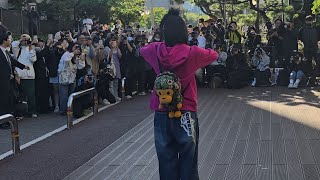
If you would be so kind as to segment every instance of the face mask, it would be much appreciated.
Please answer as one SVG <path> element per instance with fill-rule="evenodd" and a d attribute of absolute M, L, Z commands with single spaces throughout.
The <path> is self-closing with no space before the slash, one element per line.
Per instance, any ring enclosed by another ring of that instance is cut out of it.
<path fill-rule="evenodd" d="M 35 51 L 38 52 L 42 51 L 41 50 L 41 48 L 39 47 L 35 47 Z"/>
<path fill-rule="evenodd" d="M 158 38 L 154 38 L 155 41 L 159 42 L 161 40 Z"/>

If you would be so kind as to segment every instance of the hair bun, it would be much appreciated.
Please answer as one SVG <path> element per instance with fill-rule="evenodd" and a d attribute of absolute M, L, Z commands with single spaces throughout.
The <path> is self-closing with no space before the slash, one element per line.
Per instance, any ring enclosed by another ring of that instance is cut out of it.
<path fill-rule="evenodd" d="M 168 12 L 168 15 L 175 16 L 179 16 L 180 14 L 180 10 L 175 8 L 170 8 Z"/>

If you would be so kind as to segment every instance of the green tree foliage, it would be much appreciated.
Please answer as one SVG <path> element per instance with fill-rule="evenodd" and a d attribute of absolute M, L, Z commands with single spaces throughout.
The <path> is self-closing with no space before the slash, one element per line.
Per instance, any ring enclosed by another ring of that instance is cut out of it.
<path fill-rule="evenodd" d="M 110 1 L 109 5 L 111 6 L 111 16 L 112 16 L 114 20 L 119 19 L 125 24 L 128 24 L 132 22 L 139 22 L 142 14 L 144 10 L 146 0 L 125 0 L 127 1 L 121 0 L 118 0 L 114 1 Z"/>
<path fill-rule="evenodd" d="M 155 20 L 155 24 L 158 25 L 159 25 L 163 17 L 167 12 L 167 10 L 163 8 L 154 8 Z M 141 19 L 140 22 L 140 24 L 142 27 L 149 28 L 151 27 L 151 16 L 148 12 L 148 14 L 144 14 Z"/>
<path fill-rule="evenodd" d="M 313 4 L 312 11 L 314 14 L 320 14 L 320 0 L 314 0 Z"/>

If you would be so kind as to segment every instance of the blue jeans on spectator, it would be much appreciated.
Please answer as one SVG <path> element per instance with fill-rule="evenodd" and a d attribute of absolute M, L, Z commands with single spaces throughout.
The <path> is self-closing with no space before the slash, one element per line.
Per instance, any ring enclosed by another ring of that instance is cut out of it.
<path fill-rule="evenodd" d="M 291 78 L 294 82 L 298 79 L 301 81 L 304 76 L 304 74 L 300 69 L 298 72 L 294 71 L 293 70 L 290 74 L 290 80 Z"/>
<path fill-rule="evenodd" d="M 119 79 L 115 79 L 112 81 L 110 81 L 110 85 L 109 89 L 113 96 L 117 98 L 118 96 L 119 98 L 118 93 Z"/>
<path fill-rule="evenodd" d="M 199 180 L 198 169 L 198 154 L 199 132 L 199 128 L 197 114 L 193 112 L 184 112 L 183 116 L 189 113 L 192 117 L 184 123 L 180 119 L 170 119 L 168 116 L 168 112 L 155 112 L 154 123 L 154 129 L 155 145 L 159 163 L 159 168 L 160 180 Z M 186 128 L 186 125 L 189 125 L 189 128 Z"/>
<path fill-rule="evenodd" d="M 74 83 L 70 84 L 59 84 L 59 97 L 60 107 L 60 111 L 61 113 L 65 113 L 67 111 L 67 107 L 68 97 L 73 93 L 75 88 Z"/>

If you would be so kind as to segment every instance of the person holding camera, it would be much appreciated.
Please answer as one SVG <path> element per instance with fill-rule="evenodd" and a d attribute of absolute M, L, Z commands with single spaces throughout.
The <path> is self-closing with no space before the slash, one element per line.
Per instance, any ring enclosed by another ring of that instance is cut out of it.
<path fill-rule="evenodd" d="M 294 50 L 298 49 L 298 33 L 299 33 L 298 29 L 296 29 L 293 22 L 289 22 L 285 24 L 285 27 L 286 31 L 283 37 L 283 42 L 285 42 L 286 43 L 282 43 L 283 55 L 286 61 L 286 65 L 287 67 L 290 63 L 290 58 L 293 54 Z"/>
<path fill-rule="evenodd" d="M 215 61 L 208 66 L 207 69 L 208 77 L 208 82 L 214 83 L 215 84 L 211 84 L 213 88 L 218 87 L 223 84 L 223 83 L 226 79 L 226 61 L 228 57 L 227 53 L 223 51 L 222 52 L 222 48 L 220 44 L 216 44 L 214 48 L 214 49 L 219 55 L 219 57 L 217 61 Z"/>
<path fill-rule="evenodd" d="M 67 109 L 67 105 L 68 97 L 69 97 L 71 93 L 73 93 L 75 88 L 75 84 L 74 84 L 76 79 L 77 71 L 85 68 L 85 54 L 81 52 L 81 46 L 78 44 L 69 44 L 69 45 L 66 52 L 65 52 L 61 58 L 59 65 L 58 71 L 59 81 L 59 87 L 60 109 L 60 114 L 62 115 L 66 115 Z"/>
<path fill-rule="evenodd" d="M 235 44 L 234 45 L 230 47 L 230 55 L 227 59 L 226 61 L 227 77 L 227 87 L 233 89 L 239 89 L 244 87 L 247 86 L 249 81 L 250 77 L 251 70 L 248 64 L 244 54 L 241 51 L 242 48 L 241 45 Z"/>
<path fill-rule="evenodd" d="M 314 26 L 314 20 L 313 16 L 310 15 L 305 17 L 305 24 L 299 31 L 299 40 L 303 42 L 304 50 L 304 55 L 306 59 L 305 69 L 308 76 L 312 76 L 311 75 L 315 76 L 320 74 L 320 59 L 317 55 L 318 47 L 318 43 L 320 40 L 320 29 Z M 316 61 L 317 66 L 316 67 L 316 71 L 314 74 L 313 70 L 312 63 L 313 60 Z"/>
<path fill-rule="evenodd" d="M 229 43 L 229 47 L 230 46 L 234 44 L 237 45 L 241 44 L 241 35 L 238 30 L 237 23 L 234 21 L 230 23 L 228 27 L 228 30 L 226 34 L 226 39 L 227 39 Z"/>
<path fill-rule="evenodd" d="M 135 80 L 136 69 L 135 64 L 136 63 L 135 58 L 134 51 L 135 53 L 135 45 L 133 39 L 134 38 L 129 36 L 134 36 L 131 32 L 131 31 L 126 32 L 128 33 L 123 33 L 120 39 L 120 43 L 119 47 L 122 54 L 121 62 L 120 67 L 121 65 L 121 72 L 120 72 L 123 77 L 121 78 L 125 78 L 125 95 L 127 99 L 131 99 L 132 97 L 132 92 L 136 89 Z"/>
<path fill-rule="evenodd" d="M 284 35 L 286 31 L 286 29 L 282 21 L 283 20 L 277 19 L 275 22 L 275 28 L 270 30 L 267 35 L 268 45 L 269 46 L 271 46 L 272 57 L 271 60 L 271 66 L 273 67 L 278 66 L 278 63 L 284 63 L 282 62 L 283 58 L 283 53 L 282 44 L 284 39 Z"/>
<path fill-rule="evenodd" d="M 144 59 L 140 53 L 140 49 L 144 47 L 144 46 L 148 44 L 147 41 L 147 39 L 142 36 L 137 36 L 136 39 L 135 58 L 136 56 L 136 74 L 138 85 L 138 95 L 139 95 L 143 96 L 147 94 L 145 92 L 146 72 L 146 63 Z"/>
<path fill-rule="evenodd" d="M 15 108 L 16 98 L 14 94 L 14 86 L 16 83 L 16 81 L 14 77 L 14 72 L 13 74 L 14 67 L 17 67 L 21 69 L 30 69 L 29 67 L 19 62 L 12 56 L 11 55 L 8 50 L 11 46 L 12 36 L 11 32 L 8 31 L 7 27 L 0 25 L 0 80 L 1 84 L 0 89 L 0 115 L 10 114 L 10 113 L 14 114 Z M 0 129 L 7 129 L 11 128 L 9 123 L 4 123 L 6 124 L 0 124 Z"/>
<path fill-rule="evenodd" d="M 289 68 L 291 72 L 290 75 L 290 81 L 288 87 L 290 89 L 297 89 L 299 85 L 305 76 L 304 72 L 303 71 L 302 63 L 303 55 L 295 50 L 290 58 L 290 64 Z"/>
<path fill-rule="evenodd" d="M 253 57 L 255 50 L 257 47 L 257 46 L 261 44 L 261 37 L 260 35 L 256 33 L 256 31 L 255 27 L 251 26 L 249 26 L 247 32 L 247 39 L 245 44 L 247 48 L 249 51 L 250 58 L 251 57 Z"/>
<path fill-rule="evenodd" d="M 93 95 L 91 94 L 87 94 L 75 100 L 74 101 L 73 110 L 73 114 L 75 118 L 81 118 L 84 114 L 83 115 L 84 110 L 89 108 L 92 107 L 93 103 Z M 92 69 L 88 69 L 87 74 L 82 77 L 80 77 L 76 84 L 75 91 L 76 92 L 77 92 L 89 89 L 95 87 L 96 82 L 95 79 L 94 75 L 91 70 Z"/>
<path fill-rule="evenodd" d="M 37 60 L 36 52 L 34 46 L 32 45 L 31 38 L 28 34 L 22 34 L 19 41 L 16 41 L 12 42 L 12 51 L 15 56 L 19 62 L 26 65 L 30 67 L 30 69 L 29 70 L 25 69 L 22 70 L 18 68 L 15 69 L 21 85 L 23 89 L 24 94 L 26 95 L 28 106 L 28 116 L 35 118 L 37 117 L 36 99 L 35 96 L 35 73 L 33 65 Z"/>
<path fill-rule="evenodd" d="M 121 99 L 119 96 L 119 83 L 121 79 L 121 75 L 120 60 L 122 57 L 122 53 L 118 45 L 117 39 L 114 37 L 110 39 L 109 45 L 108 49 L 106 46 L 105 51 L 106 55 L 112 59 L 114 63 L 116 71 L 116 74 L 115 79 L 110 82 L 110 90 L 113 95 L 114 96 L 115 96 L 117 101 L 121 101 Z"/>
<path fill-rule="evenodd" d="M 49 54 L 50 56 L 50 52 L 49 48 L 53 41 L 49 39 L 46 44 L 43 39 L 38 39 L 38 41 L 35 45 L 35 49 L 37 57 L 37 61 L 34 63 L 35 75 L 35 87 L 37 110 L 40 113 L 48 113 L 49 111 L 49 71 L 47 65 L 47 61 Z"/>
<path fill-rule="evenodd" d="M 252 87 L 261 86 L 268 86 L 270 85 L 270 81 L 269 80 L 271 76 L 271 73 L 269 67 L 270 62 L 270 58 L 263 49 L 259 46 L 258 46 L 255 51 L 252 60 L 252 64 L 255 68 L 256 67 L 254 75 L 254 79 L 251 85 Z"/>

